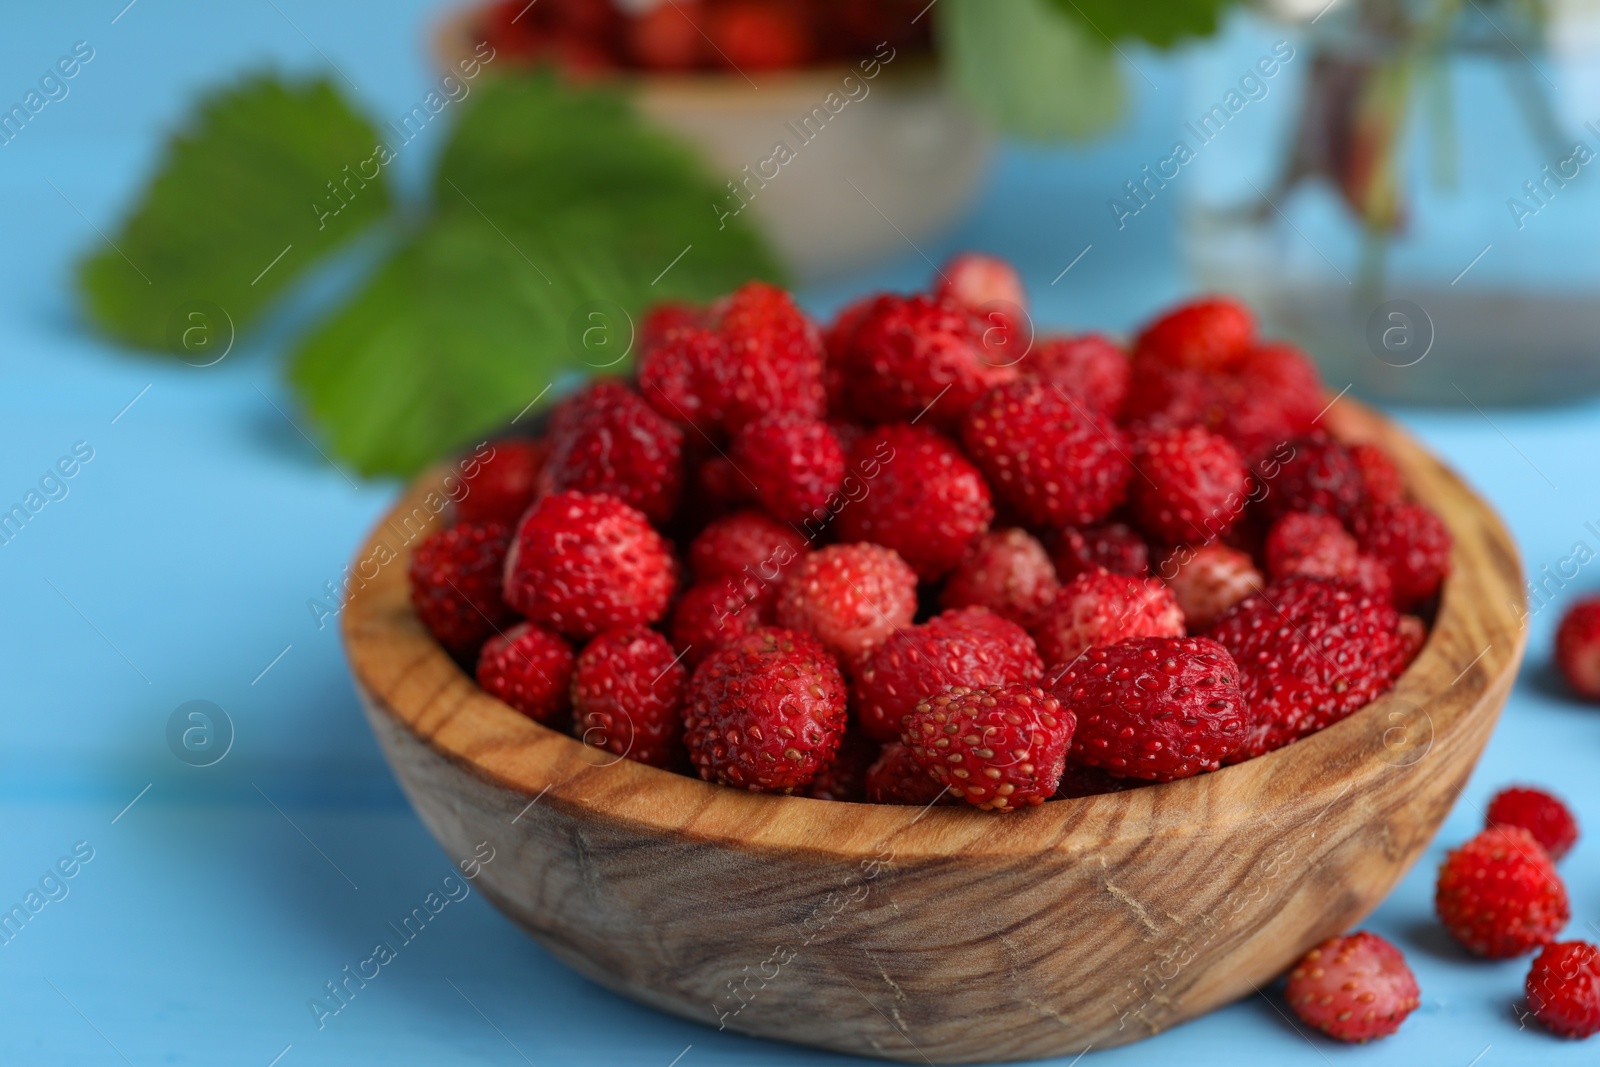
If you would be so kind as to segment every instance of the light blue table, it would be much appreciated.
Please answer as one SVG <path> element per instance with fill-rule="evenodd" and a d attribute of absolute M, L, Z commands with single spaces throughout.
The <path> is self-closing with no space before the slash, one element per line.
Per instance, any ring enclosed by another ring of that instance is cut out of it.
<path fill-rule="evenodd" d="M 78 39 L 97 49 L 93 63 L 0 156 L 0 504 L 7 508 L 80 441 L 94 456 L 0 554 L 0 652 L 4 742 L 0 749 L 0 907 L 17 903 L 76 845 L 93 857 L 0 952 L 0 1062 L 7 1064 L 540 1064 L 802 1064 L 838 1058 L 697 1027 L 609 995 L 562 968 L 474 895 L 442 915 L 320 1032 L 306 1004 L 344 965 L 357 960 L 452 869 L 397 792 L 360 717 L 333 628 L 319 631 L 305 605 L 339 569 L 396 487 L 353 483 L 318 457 L 274 405 L 292 413 L 269 341 L 204 371 L 127 357 L 85 333 L 67 295 L 68 266 L 130 198 L 192 90 L 259 63 L 310 69 L 333 57 L 374 114 L 392 112 L 419 95 L 427 75 L 419 44 L 431 3 L 331 4 L 297 0 L 137 0 L 100 0 L 8 10 L 0 40 L 0 99 L 10 101 Z M 928 254 L 976 244 L 1013 256 L 1035 285 L 1042 320 L 1123 329 L 1183 288 L 1173 264 L 1171 203 L 1117 235 L 1104 208 L 1107 189 L 1164 141 L 1181 101 L 1177 68 L 1141 56 L 1154 81 L 1137 124 L 1083 153 L 1008 151 L 973 217 Z M 1597 1051 L 1521 1029 L 1513 1012 L 1526 964 L 1468 962 L 1430 920 L 1435 847 L 1369 924 L 1404 947 L 1423 987 L 1423 1007 L 1396 1038 L 1363 1049 L 1301 1036 L 1266 999 L 1248 1000 L 1153 1041 L 1086 1059 L 1095 1065 L 1251 1062 L 1481 1065 L 1592 1061 Z M 1528 413 L 1403 414 L 1408 424 L 1475 481 L 1510 520 L 1533 573 L 1596 538 L 1600 406 Z M 1568 702 L 1549 681 L 1548 645 L 1561 605 L 1600 576 L 1584 572 L 1533 620 L 1530 662 L 1486 758 L 1440 840 L 1458 842 L 1477 828 L 1487 795 L 1510 780 L 1533 779 L 1566 793 L 1592 830 L 1600 833 L 1600 712 Z M 214 700 L 230 713 L 238 734 L 228 758 L 203 771 L 178 763 L 164 741 L 168 715 L 188 699 Z M 1600 844 L 1589 838 L 1565 862 L 1578 932 L 1598 936 Z M 919 285 L 927 265 L 912 252 L 870 277 L 805 294 L 819 311 L 867 285 Z M 1095 251 L 1057 287 L 1047 284 L 1088 243 Z"/>

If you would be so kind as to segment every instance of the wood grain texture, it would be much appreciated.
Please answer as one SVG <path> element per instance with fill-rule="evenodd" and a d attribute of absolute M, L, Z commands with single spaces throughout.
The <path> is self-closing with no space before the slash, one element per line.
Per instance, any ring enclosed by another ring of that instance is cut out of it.
<path fill-rule="evenodd" d="M 1337 725 L 1265 757 L 1193 779 L 997 816 L 958 808 L 910 809 L 747 794 L 620 760 L 537 725 L 479 691 L 423 631 L 408 606 L 403 518 L 416 513 L 441 471 L 419 481 L 359 557 L 385 557 L 343 611 L 344 639 L 369 719 L 408 796 L 434 836 L 457 859 L 489 840 L 498 854 L 477 880 L 489 898 L 563 961 L 612 990 L 687 1018 L 787 1041 L 911 1062 L 952 1063 L 1059 1056 L 1126 1043 L 1171 1027 L 1261 988 L 1314 943 L 1352 927 L 1380 902 L 1426 847 L 1476 762 L 1508 693 L 1523 651 L 1523 583 L 1515 549 L 1498 518 L 1447 469 L 1390 424 L 1345 398 L 1323 420 L 1345 441 L 1374 440 L 1392 453 L 1414 492 L 1441 513 L 1455 537 L 1454 566 L 1430 640 L 1392 693 Z"/>

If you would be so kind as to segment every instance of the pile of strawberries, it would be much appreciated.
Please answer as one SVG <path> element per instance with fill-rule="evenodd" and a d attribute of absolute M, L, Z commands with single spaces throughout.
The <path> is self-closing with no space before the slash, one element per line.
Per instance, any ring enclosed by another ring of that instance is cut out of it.
<path fill-rule="evenodd" d="M 653 3 L 630 0 L 498 0 L 483 13 L 480 32 L 497 53 L 521 62 L 550 62 L 570 74 L 592 76 L 623 69 L 667 71 L 714 70 L 764 71 L 854 60 L 875 52 L 881 59 L 898 51 L 927 49 L 932 19 L 920 17 L 927 0 L 672 0 Z"/>
<path fill-rule="evenodd" d="M 1538 951 L 1524 983 L 1527 1009 L 1547 1030 L 1564 1037 L 1586 1038 L 1600 1032 L 1600 947 L 1584 941 L 1556 941 L 1571 915 L 1566 888 L 1554 866 L 1578 841 L 1577 822 L 1561 800 L 1541 790 L 1516 786 L 1497 793 L 1487 809 L 1484 830 L 1447 856 L 1438 876 L 1434 906 L 1445 928 L 1469 952 L 1488 959 L 1510 959 Z M 1342 1041 L 1363 1041 L 1392 1034 L 1420 1003 L 1418 984 L 1398 949 L 1380 937 L 1366 932 L 1334 938 L 1312 950 L 1289 974 L 1284 997 L 1303 1021 Z"/>
<path fill-rule="evenodd" d="M 1435 514 L 1408 498 L 1392 461 L 1374 445 L 1345 445 L 1319 428 L 1327 400 L 1312 363 L 1293 346 L 1258 339 L 1250 311 L 1227 298 L 1191 302 L 1150 322 L 1128 349 L 1102 336 L 1034 337 L 1021 281 L 1007 263 L 970 254 L 946 264 L 932 292 L 872 295 L 849 306 L 823 331 L 780 289 L 754 282 L 705 308 L 661 305 L 640 326 L 637 380 L 599 379 L 555 405 L 542 438 L 498 440 L 488 459 L 469 461 L 455 525 L 418 546 L 410 572 L 419 619 L 498 698 L 535 720 L 632 759 L 747 790 L 886 804 L 962 803 L 996 812 L 1193 776 L 1264 754 L 1341 720 L 1389 689 L 1417 652 L 1450 558 L 1450 537 Z"/>

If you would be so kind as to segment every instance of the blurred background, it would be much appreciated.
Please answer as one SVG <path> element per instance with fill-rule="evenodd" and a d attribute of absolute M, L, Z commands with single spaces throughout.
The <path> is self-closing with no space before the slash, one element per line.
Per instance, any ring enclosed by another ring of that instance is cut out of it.
<path fill-rule="evenodd" d="M 1596 223 L 1600 221 L 1600 5 L 1579 0 L 1177 0 L 1130 5 L 1114 0 L 542 0 L 505 3 L 99 0 L 1 14 L 0 575 L 5 744 L 0 747 L 0 906 L 20 902 L 65 855 L 82 867 L 0 950 L 5 1063 L 476 1063 L 800 1064 L 842 1059 L 711 1030 L 615 998 L 567 971 L 473 895 L 321 1029 L 306 1004 L 454 869 L 407 807 L 362 722 L 335 631 L 350 554 L 410 473 L 450 449 L 477 441 L 594 371 L 626 368 L 639 314 L 658 299 L 708 300 L 754 275 L 788 283 L 819 317 L 871 289 L 920 289 L 952 251 L 990 251 L 1018 265 L 1040 329 L 1129 333 L 1162 305 L 1199 290 L 1235 292 L 1320 361 L 1330 386 L 1385 406 L 1475 484 L 1509 521 L 1535 583 L 1529 662 L 1488 753 L 1439 841 L 1466 837 L 1495 788 L 1532 778 L 1600 826 L 1600 717 L 1566 697 L 1549 666 L 1549 636 L 1565 604 L 1600 585 L 1583 567 L 1600 545 Z M 1468 962 L 1430 921 L 1439 844 L 1368 924 L 1404 948 L 1424 989 L 1422 1010 L 1395 1038 L 1358 1050 L 1306 1039 L 1260 997 L 1153 1040 L 1085 1059 L 1097 1063 L 1365 1060 L 1374 1063 L 1578 1062 L 1585 1050 L 1522 1027 L 1515 1010 L 1525 964 Z M 1600 937 L 1600 850 L 1582 844 L 1562 867 L 1573 890 L 1574 936 Z"/>

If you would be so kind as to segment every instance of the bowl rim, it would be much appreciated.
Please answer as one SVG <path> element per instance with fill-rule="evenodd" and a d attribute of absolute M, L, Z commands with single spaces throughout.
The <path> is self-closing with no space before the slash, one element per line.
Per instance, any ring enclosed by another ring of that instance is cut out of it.
<path fill-rule="evenodd" d="M 1174 833 L 1202 837 L 1273 819 L 1273 810 L 1304 801 L 1293 786 L 1324 789 L 1329 765 L 1348 769 L 1347 783 L 1327 805 L 1396 769 L 1412 765 L 1476 714 L 1498 715 L 1498 704 L 1483 697 L 1510 684 L 1525 648 L 1527 611 L 1520 557 L 1500 518 L 1457 475 L 1390 421 L 1347 397 L 1335 399 L 1320 418 L 1333 436 L 1349 444 L 1371 441 L 1388 450 L 1416 497 L 1439 512 L 1454 537 L 1453 567 L 1424 647 L 1390 692 L 1336 724 L 1264 756 L 1192 778 L 1115 793 L 1057 801 L 1002 815 L 949 806 L 919 809 L 747 792 L 622 759 L 527 718 L 482 690 L 425 631 L 410 607 L 407 573 L 412 545 L 444 524 L 448 466 L 435 467 L 415 480 L 364 541 L 351 571 L 362 579 L 341 608 L 341 630 L 354 679 L 371 701 L 435 752 L 468 773 L 529 800 L 590 815 L 642 833 L 719 847 L 809 854 L 820 862 L 853 860 L 892 845 L 897 860 L 935 859 L 959 851 L 964 861 L 1013 861 L 1021 854 L 1087 849 Z M 419 513 L 437 520 L 397 547 L 393 542 Z"/>

